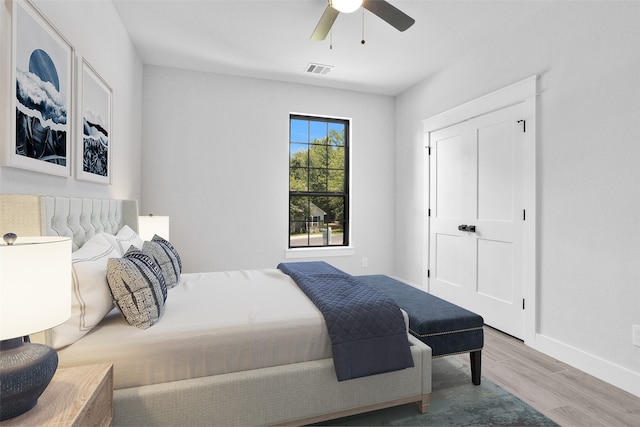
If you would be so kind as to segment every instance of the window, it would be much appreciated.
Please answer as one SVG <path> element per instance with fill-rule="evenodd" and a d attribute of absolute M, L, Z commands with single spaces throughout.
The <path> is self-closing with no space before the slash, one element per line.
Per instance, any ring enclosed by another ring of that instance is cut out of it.
<path fill-rule="evenodd" d="M 296 115 L 290 115 L 289 183 L 289 248 L 312 247 L 349 246 L 348 159 L 349 120 Z"/>

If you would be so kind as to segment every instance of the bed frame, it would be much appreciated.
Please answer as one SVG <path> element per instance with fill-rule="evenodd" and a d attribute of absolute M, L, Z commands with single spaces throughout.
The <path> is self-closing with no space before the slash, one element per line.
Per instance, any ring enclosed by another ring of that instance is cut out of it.
<path fill-rule="evenodd" d="M 403 370 L 340 382 L 337 381 L 332 359 L 326 359 L 124 389 L 114 390 L 114 425 L 223 425 L 227 426 L 280 425 L 299 425 L 313 423 L 388 407 L 417 402 L 419 412 L 427 412 L 431 387 L 431 348 L 409 335 L 415 367 Z M 115 234 L 125 224 L 138 231 L 138 206 L 135 200 L 89 199 L 39 195 L 0 194 L 0 233 L 13 232 L 19 235 L 60 235 L 72 237 L 74 251 L 95 234 L 103 231 Z"/>

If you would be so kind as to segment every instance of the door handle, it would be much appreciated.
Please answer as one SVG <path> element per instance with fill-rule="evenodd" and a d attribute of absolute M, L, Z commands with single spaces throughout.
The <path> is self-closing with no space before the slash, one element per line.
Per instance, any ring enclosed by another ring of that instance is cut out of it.
<path fill-rule="evenodd" d="M 458 226 L 458 229 L 459 231 L 474 232 L 476 231 L 476 226 L 474 225 L 468 225 L 462 224 Z"/>
<path fill-rule="evenodd" d="M 467 225 L 463 224 L 461 225 L 459 225 L 458 228 L 459 231 L 466 231 L 467 227 Z"/>

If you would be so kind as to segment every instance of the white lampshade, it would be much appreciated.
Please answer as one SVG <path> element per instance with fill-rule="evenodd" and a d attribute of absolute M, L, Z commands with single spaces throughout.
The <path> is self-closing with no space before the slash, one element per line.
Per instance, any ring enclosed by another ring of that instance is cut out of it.
<path fill-rule="evenodd" d="M 24 336 L 49 329 L 62 323 L 71 316 L 71 262 L 72 248 L 70 238 L 45 236 L 35 237 L 18 237 L 13 245 L 8 245 L 0 239 L 0 339 L 5 340 Z"/>
<path fill-rule="evenodd" d="M 362 6 L 364 0 L 331 0 L 331 7 L 332 7 L 340 12 L 345 13 L 351 13 L 355 11 Z"/>
<path fill-rule="evenodd" d="M 150 241 L 155 234 L 169 241 L 169 216 L 163 216 L 149 215 L 147 216 L 139 216 L 138 231 L 140 238 L 146 241 Z"/>

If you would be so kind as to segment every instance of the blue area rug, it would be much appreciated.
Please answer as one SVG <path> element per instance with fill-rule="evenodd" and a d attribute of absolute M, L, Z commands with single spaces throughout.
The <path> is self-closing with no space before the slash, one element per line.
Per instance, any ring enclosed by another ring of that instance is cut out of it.
<path fill-rule="evenodd" d="M 425 414 L 420 414 L 415 403 L 334 420 L 319 424 L 327 426 L 498 426 L 557 426 L 557 424 L 518 398 L 483 377 L 480 386 L 474 386 L 471 382 L 469 367 L 454 357 L 433 358 L 433 368 L 432 391 L 429 412 Z"/>

